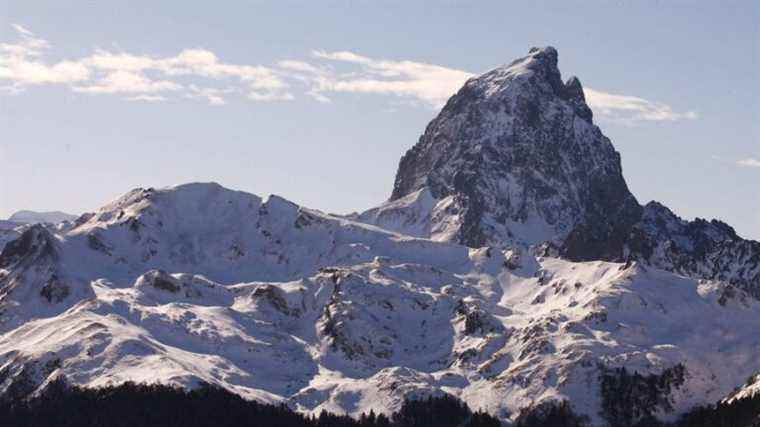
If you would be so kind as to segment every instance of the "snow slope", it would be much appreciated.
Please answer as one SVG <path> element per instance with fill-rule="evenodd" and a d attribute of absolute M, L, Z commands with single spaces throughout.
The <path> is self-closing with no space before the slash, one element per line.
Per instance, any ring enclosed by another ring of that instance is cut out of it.
<path fill-rule="evenodd" d="M 490 246 L 505 248 L 544 245 L 550 254 L 577 261 L 607 260 L 616 261 L 638 260 L 657 267 L 699 279 L 720 280 L 733 284 L 760 298 L 760 243 L 740 238 L 730 226 L 714 220 L 685 221 L 655 201 L 641 207 L 628 188 L 622 173 L 620 156 L 610 141 L 593 122 L 592 112 L 586 104 L 580 81 L 573 76 L 563 83 L 558 66 L 558 53 L 553 47 L 532 48 L 528 55 L 470 80 L 452 97 L 417 142 L 400 160 L 392 194 L 388 201 L 357 216 L 358 220 L 414 236 L 461 243 L 471 247 Z"/>
<path fill-rule="evenodd" d="M 754 355 L 760 353 L 760 302 L 720 282 L 697 281 L 637 264 L 594 262 L 576 263 L 554 258 L 537 257 L 521 250 L 477 249 L 401 235 L 301 207 L 273 195 L 266 200 L 211 184 L 191 184 L 160 190 L 135 190 L 63 231 L 33 225 L 0 256 L 1 295 L 0 336 L 0 387 L 6 392 L 27 393 L 62 374 L 72 383 L 95 386 L 126 381 L 153 381 L 192 386 L 203 380 L 266 402 L 284 402 L 301 411 L 386 412 L 397 409 L 404 398 L 442 392 L 451 393 L 508 421 L 524 408 L 546 400 L 569 398 L 575 409 L 600 424 L 599 374 L 605 369 L 621 366 L 656 375 L 680 363 L 686 367 L 685 383 L 666 397 L 674 411 L 660 410 L 665 419 L 698 404 L 719 400 L 760 367 Z"/>
<path fill-rule="evenodd" d="M 563 83 L 558 66 L 558 53 L 553 47 L 532 48 L 528 55 L 470 80 L 450 99 L 419 140 L 401 159 L 391 197 L 387 203 L 362 215 L 361 219 L 393 230 L 408 222 L 406 215 L 414 216 L 418 225 L 427 222 L 428 237 L 442 238 L 475 247 L 486 245 L 508 247 L 512 245 L 530 246 L 548 240 L 560 243 L 573 236 L 572 256 L 581 259 L 618 259 L 622 257 L 622 244 L 606 244 L 626 231 L 639 218 L 641 209 L 623 179 L 620 158 L 610 141 L 592 121 L 592 114 L 585 101 L 580 81 L 575 76 Z M 417 217 L 418 209 L 427 205 L 436 206 L 427 218 Z M 420 191 L 429 195 L 422 205 L 409 199 Z"/>
<path fill-rule="evenodd" d="M 757 392 L 760 362 L 760 243 L 741 239 L 729 226 L 718 221 L 684 221 L 659 203 L 640 206 L 625 185 L 617 151 L 594 123 L 578 79 L 560 80 L 556 50 L 548 46 L 467 82 L 431 123 L 418 143 L 402 158 L 390 201 L 363 213 L 344 217 L 325 214 L 273 195 L 265 198 L 207 183 L 195 183 L 160 189 L 135 189 L 97 211 L 60 224 L 3 225 L 0 237 L 0 397 L 14 398 L 35 392 L 60 375 L 73 384 L 96 386 L 127 381 L 157 381 L 191 387 L 205 381 L 257 400 L 284 403 L 303 412 L 389 412 L 398 409 L 405 398 L 448 392 L 509 422 L 522 412 L 565 398 L 595 425 L 605 425 L 617 376 L 628 375 L 635 391 L 622 393 L 640 410 L 668 421 L 694 406 Z"/>

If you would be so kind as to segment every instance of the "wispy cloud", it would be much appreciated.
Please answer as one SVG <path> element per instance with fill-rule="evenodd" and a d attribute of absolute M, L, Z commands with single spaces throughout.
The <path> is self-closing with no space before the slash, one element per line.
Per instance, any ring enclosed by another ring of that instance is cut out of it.
<path fill-rule="evenodd" d="M 435 108 L 441 107 L 451 95 L 455 93 L 473 74 L 466 71 L 430 64 L 405 60 L 399 61 L 375 59 L 346 51 L 335 52 L 313 51 L 312 56 L 318 59 L 354 64 L 360 67 L 359 72 L 322 74 L 315 77 L 313 91 L 316 94 L 343 92 L 385 94 L 398 96 L 416 100 Z"/>
<path fill-rule="evenodd" d="M 224 95 L 231 93 L 235 91 L 233 88 L 224 89 L 208 88 L 199 87 L 193 84 L 188 86 L 189 91 L 186 95 L 186 98 L 195 99 L 205 99 L 209 105 L 219 106 L 227 104 L 224 98 Z"/>
<path fill-rule="evenodd" d="M 749 168 L 760 168 L 760 158 L 755 157 L 751 156 L 744 158 L 738 159 L 724 156 L 712 155 L 711 158 L 716 161 L 726 165 L 729 165 L 734 167 Z"/>
<path fill-rule="evenodd" d="M 150 102 L 150 103 L 167 101 L 166 97 L 159 95 L 150 95 L 142 94 L 135 96 L 126 98 L 126 100 L 131 101 Z"/>
<path fill-rule="evenodd" d="M 201 98 L 207 100 L 210 105 L 222 105 L 226 103 L 221 95 L 233 91 L 211 87 L 202 87 L 200 81 L 189 85 L 185 88 L 171 79 L 188 78 L 199 80 L 207 79 L 219 81 L 233 80 L 243 90 L 247 92 L 250 99 L 265 101 L 289 99 L 293 96 L 288 93 L 289 85 L 272 69 L 267 66 L 226 63 L 220 60 L 215 53 L 205 49 L 185 49 L 176 55 L 168 57 L 154 57 L 124 53 L 114 53 L 100 50 L 91 56 L 82 59 L 81 62 L 102 73 L 107 73 L 101 82 L 93 87 L 77 88 L 80 90 L 101 93 L 138 92 L 148 93 L 180 90 L 185 89 L 187 98 Z M 161 75 L 164 80 L 152 80 L 147 77 L 147 73 Z"/>
<path fill-rule="evenodd" d="M 139 93 L 146 94 L 159 92 L 176 91 L 182 89 L 181 85 L 169 80 L 153 80 L 138 72 L 119 70 L 109 72 L 90 85 L 72 87 L 76 91 L 97 94 L 132 93 Z"/>
<path fill-rule="evenodd" d="M 633 96 L 616 94 L 585 88 L 584 93 L 587 103 L 592 109 L 596 115 L 600 115 L 607 119 L 630 123 L 644 121 L 675 121 L 687 119 L 692 120 L 698 117 L 697 113 L 692 111 L 682 112 L 675 112 L 672 107 L 664 103 L 656 102 Z"/>
<path fill-rule="evenodd" d="M 314 50 L 309 57 L 284 59 L 271 66 L 252 64 L 239 64 L 223 61 L 212 51 L 202 48 L 183 49 L 175 55 L 157 56 L 99 49 L 79 58 L 56 61 L 44 60 L 52 44 L 19 24 L 12 24 L 18 39 L 11 43 L 0 43 L 0 93 L 17 94 L 29 87 L 47 84 L 65 85 L 77 92 L 98 95 L 115 95 L 131 101 L 159 102 L 172 97 L 203 100 L 210 105 L 219 106 L 227 104 L 228 97 L 236 95 L 243 98 L 260 102 L 289 101 L 295 99 L 298 93 L 322 103 L 330 103 L 334 94 L 342 93 L 388 95 L 397 98 L 394 103 L 439 108 L 475 73 L 464 70 L 416 61 L 372 58 L 355 52 Z M 668 105 L 634 96 L 617 94 L 586 88 L 585 93 L 588 103 L 597 117 L 626 124 L 697 119 L 694 111 L 678 112 Z"/>
<path fill-rule="evenodd" d="M 93 94 L 107 94 L 126 95 L 127 100 L 157 101 L 166 99 L 166 92 L 184 93 L 189 98 L 202 98 L 212 105 L 221 105 L 225 102 L 220 95 L 226 91 L 209 85 L 215 82 L 233 81 L 250 100 L 265 101 L 292 99 L 292 95 L 288 92 L 289 86 L 274 69 L 260 65 L 236 64 L 223 62 L 211 51 L 204 49 L 186 49 L 173 56 L 162 57 L 109 51 L 99 49 L 84 57 L 56 62 L 45 61 L 44 56 L 51 47 L 50 43 L 18 24 L 12 24 L 18 39 L 15 43 L 0 43 L 0 81 L 11 83 L 2 87 L 3 92 L 19 93 L 27 87 L 44 84 L 63 84 L 78 92 Z M 181 83 L 182 79 L 194 80 L 190 85 Z"/>
<path fill-rule="evenodd" d="M 744 167 L 760 168 L 760 159 L 749 157 L 747 158 L 741 159 L 736 162 L 737 165 Z"/>
<path fill-rule="evenodd" d="M 356 65 L 360 70 L 349 72 L 339 73 L 330 69 L 316 68 L 307 63 L 289 64 L 292 69 L 311 73 L 313 86 L 310 95 L 315 96 L 341 92 L 387 94 L 402 97 L 435 108 L 440 108 L 474 73 L 463 70 L 407 60 L 399 61 L 376 59 L 348 51 L 329 52 L 316 50 L 312 52 L 312 56 L 317 59 Z M 698 115 L 694 111 L 678 112 L 668 105 L 634 96 L 616 94 L 585 88 L 585 94 L 588 104 L 599 118 L 630 124 L 645 121 L 671 121 L 697 119 Z"/>
<path fill-rule="evenodd" d="M 90 71 L 86 66 L 74 61 L 61 61 L 48 64 L 38 59 L 51 47 L 47 41 L 37 37 L 29 30 L 18 24 L 11 25 L 18 35 L 19 40 L 14 43 L 0 43 L 0 80 L 9 80 L 16 93 L 26 85 L 32 85 L 62 83 L 72 83 L 87 80 L 90 76 Z"/>

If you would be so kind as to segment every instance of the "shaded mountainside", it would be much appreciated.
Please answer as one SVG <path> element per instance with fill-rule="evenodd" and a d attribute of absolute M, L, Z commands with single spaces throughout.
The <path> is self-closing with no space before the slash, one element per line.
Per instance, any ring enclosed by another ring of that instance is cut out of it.
<path fill-rule="evenodd" d="M 652 202 L 645 206 L 642 218 L 635 226 L 627 246 L 630 258 L 644 260 L 655 267 L 694 277 L 724 281 L 745 290 L 760 300 L 760 242 L 743 239 L 728 225 L 717 220 L 707 221 L 703 219 L 685 221 L 660 204 Z"/>
<path fill-rule="evenodd" d="M 490 246 L 500 247 L 529 246 L 550 242 L 551 253 L 575 261 L 605 260 L 611 261 L 642 260 L 656 267 L 699 278 L 725 280 L 760 297 L 760 243 L 741 239 L 725 224 L 700 220 L 685 222 L 657 203 L 640 206 L 628 189 L 622 174 L 620 157 L 608 139 L 593 122 L 592 113 L 585 101 L 580 81 L 575 76 L 562 83 L 555 48 L 532 48 L 527 56 L 470 80 L 448 102 L 437 117 L 430 123 L 418 143 L 401 158 L 390 201 L 359 215 L 360 220 L 403 233 L 443 241 L 454 241 L 471 247 Z"/>
<path fill-rule="evenodd" d="M 25 227 L 24 224 L 14 222 L 5 220 L 0 220 L 0 252 L 7 243 L 18 238 Z"/>

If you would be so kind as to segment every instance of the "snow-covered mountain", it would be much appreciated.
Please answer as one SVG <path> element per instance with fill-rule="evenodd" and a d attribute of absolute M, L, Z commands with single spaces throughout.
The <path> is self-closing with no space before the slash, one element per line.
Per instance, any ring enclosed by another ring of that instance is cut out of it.
<path fill-rule="evenodd" d="M 574 77 L 563 84 L 557 64 L 558 58 L 555 48 L 532 48 L 529 55 L 470 80 L 447 103 L 438 116 L 429 125 L 418 143 L 401 158 L 392 195 L 388 203 L 364 213 L 362 219 L 390 228 L 395 228 L 438 240 L 449 240 L 476 247 L 486 245 L 504 247 L 536 244 L 549 240 L 561 241 L 572 235 L 580 236 L 570 255 L 575 258 L 598 259 L 621 259 L 623 237 L 641 215 L 641 208 L 623 180 L 619 155 L 610 142 L 593 123 L 591 110 L 585 103 L 581 82 Z M 408 231 L 406 213 L 410 209 L 425 218 L 420 225 L 418 215 Z M 577 233 L 584 226 L 589 232 Z"/>
<path fill-rule="evenodd" d="M 42 212 L 38 212 L 26 210 L 21 210 L 11 215 L 8 219 L 9 221 L 26 224 L 44 223 L 55 224 L 65 221 L 70 221 L 76 219 L 76 215 L 73 215 L 58 211 Z"/>
<path fill-rule="evenodd" d="M 619 154 L 593 121 L 578 78 L 572 77 L 563 83 L 559 73 L 557 51 L 551 47 L 531 49 L 529 55 L 470 80 L 451 98 L 420 139 L 401 159 L 390 201 L 358 215 L 359 220 L 402 233 L 439 241 L 452 241 L 474 247 L 486 245 L 503 248 L 545 244 L 547 253 L 577 261 L 599 260 L 616 261 L 639 260 L 658 267 L 697 278 L 724 280 L 760 297 L 760 243 L 741 239 L 731 227 L 718 221 L 684 221 L 656 201 L 641 207 L 627 187 L 622 172 Z"/>
<path fill-rule="evenodd" d="M 405 398 L 450 393 L 509 422 L 521 412 L 566 399 L 595 426 L 610 423 L 620 394 L 637 415 L 671 419 L 697 405 L 756 391 L 754 383 L 730 394 L 760 369 L 760 302 L 758 298 L 758 243 L 740 239 L 730 227 L 717 221 L 683 221 L 658 203 L 641 207 L 625 186 L 615 149 L 594 124 L 577 79 L 561 82 L 554 48 L 534 49 L 528 56 L 469 81 L 431 124 L 417 146 L 403 157 L 391 201 L 358 216 L 342 217 L 299 206 L 275 195 L 264 198 L 212 184 L 196 183 L 161 189 L 138 189 L 63 226 L 33 225 L 17 230 L 19 237 L 7 243 L 0 256 L 0 393 L 9 398 L 33 393 L 61 375 L 70 383 L 93 386 L 130 381 L 157 381 L 191 387 L 203 381 L 264 402 L 282 402 L 304 412 L 388 412 L 398 409 Z"/>
<path fill-rule="evenodd" d="M 15 239 L 18 238 L 25 227 L 25 224 L 19 223 L 14 221 L 6 220 L 0 220 L 0 250 L 1 252 L 6 243 Z"/>

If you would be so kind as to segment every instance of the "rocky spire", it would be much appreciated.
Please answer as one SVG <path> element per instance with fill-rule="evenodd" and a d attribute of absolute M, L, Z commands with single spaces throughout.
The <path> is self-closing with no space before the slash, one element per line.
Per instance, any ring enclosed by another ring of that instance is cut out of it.
<path fill-rule="evenodd" d="M 437 201 L 447 199 L 448 214 L 440 213 L 430 220 L 457 224 L 457 232 L 447 234 L 452 239 L 471 246 L 491 245 L 502 246 L 518 244 L 529 245 L 548 240 L 562 243 L 571 236 L 566 255 L 572 258 L 622 258 L 622 243 L 628 231 L 640 215 L 641 208 L 627 187 L 622 175 L 619 155 L 610 142 L 593 123 L 591 109 L 586 105 L 580 81 L 574 77 L 563 83 L 558 66 L 558 53 L 553 47 L 531 48 L 528 55 L 468 81 L 460 91 L 451 98 L 441 112 L 429 125 L 417 144 L 402 157 L 390 201 L 396 201 L 425 187 Z"/>
<path fill-rule="evenodd" d="M 639 260 L 658 268 L 689 276 L 727 282 L 744 289 L 760 300 L 760 243 L 742 239 L 727 225 L 716 221 L 685 221 L 657 202 L 641 207 L 628 189 L 622 174 L 620 156 L 595 124 L 579 78 L 573 77 L 562 83 L 556 48 L 531 48 L 528 55 L 470 80 L 450 99 L 419 140 L 401 159 L 392 194 L 388 202 L 361 215 L 361 220 L 407 234 L 460 243 L 473 247 L 486 246 L 505 247 L 544 244 L 547 253 L 578 261 L 593 260 L 621 261 Z"/>
<path fill-rule="evenodd" d="M 567 100 L 573 107 L 578 116 L 589 122 L 592 122 L 593 114 L 591 110 L 586 103 L 584 92 L 580 81 L 577 77 L 573 76 L 565 83 L 565 96 Z"/>

